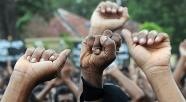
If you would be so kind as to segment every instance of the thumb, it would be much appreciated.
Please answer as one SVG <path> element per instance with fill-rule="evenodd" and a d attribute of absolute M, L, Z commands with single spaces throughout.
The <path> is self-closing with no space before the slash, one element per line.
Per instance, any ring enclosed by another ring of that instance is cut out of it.
<path fill-rule="evenodd" d="M 71 50 L 69 49 L 67 49 L 63 51 L 59 54 L 59 56 L 53 63 L 55 67 L 58 71 L 62 71 L 61 70 L 63 67 L 67 59 L 70 54 Z"/>
<path fill-rule="evenodd" d="M 104 54 L 108 57 L 113 57 L 114 56 L 115 58 L 116 54 L 116 46 L 114 41 L 108 37 L 106 36 L 101 36 L 100 39 L 101 46 L 103 47 Z"/>
<path fill-rule="evenodd" d="M 128 46 L 131 47 L 133 44 L 132 35 L 131 37 L 131 32 L 129 30 L 125 29 L 123 29 L 121 33 L 122 36 L 125 40 Z"/>

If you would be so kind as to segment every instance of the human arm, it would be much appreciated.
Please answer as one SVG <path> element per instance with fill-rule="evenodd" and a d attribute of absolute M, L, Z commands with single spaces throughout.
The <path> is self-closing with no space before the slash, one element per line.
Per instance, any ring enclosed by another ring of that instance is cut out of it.
<path fill-rule="evenodd" d="M 69 88 L 76 97 L 78 99 L 79 94 L 78 90 L 78 86 L 70 79 L 66 79 L 68 80 L 64 80 L 64 82 Z"/>
<path fill-rule="evenodd" d="M 171 48 L 169 39 L 166 33 L 159 33 L 156 31 L 152 31 L 148 32 L 147 30 L 144 30 L 140 32 L 134 34 L 130 34 L 132 33 L 126 29 L 122 31 L 122 35 L 126 41 L 128 45 L 130 53 L 137 64 L 143 71 L 147 77 L 153 89 L 156 94 L 159 101 L 162 102 L 185 102 L 185 100 L 174 80 L 171 72 L 169 67 L 171 51 L 170 52 Z"/>
<path fill-rule="evenodd" d="M 69 60 L 68 60 L 63 69 L 61 72 L 61 79 L 64 83 L 64 85 L 65 83 L 68 87 L 76 97 L 77 100 L 79 95 L 80 94 L 78 90 L 78 86 L 72 81 L 71 76 L 72 74 L 75 70 L 72 64 L 72 62 L 71 64 Z"/>
<path fill-rule="evenodd" d="M 181 87 L 180 82 L 183 77 L 185 73 L 185 68 L 186 68 L 185 64 L 186 60 L 186 41 L 183 41 L 180 45 L 180 49 L 179 47 L 180 53 L 180 57 L 177 65 L 173 74 L 174 76 L 174 78 L 178 86 Z"/>
<path fill-rule="evenodd" d="M 46 50 L 42 48 L 29 48 L 25 53 L 17 62 L 15 66 L 8 85 L 1 101 L 4 102 L 24 102 L 28 101 L 28 98 L 33 88 L 40 83 L 54 78 L 56 74 L 60 71 L 70 53 L 70 51 L 69 50 L 65 50 L 59 54 L 55 53 L 48 53 L 48 50 Z"/>
<path fill-rule="evenodd" d="M 117 68 L 110 68 L 112 69 L 107 69 L 106 73 L 108 74 L 106 75 L 110 75 L 114 78 L 119 82 L 121 87 L 128 93 L 131 98 L 132 98 L 133 102 L 141 102 L 141 100 L 142 100 L 144 96 L 144 92 L 138 87 L 136 83 L 132 81 L 127 77 Z"/>
<path fill-rule="evenodd" d="M 88 83 L 88 87 L 90 88 L 98 89 L 98 91 L 102 90 L 103 87 L 102 82 L 102 77 L 103 71 L 108 65 L 113 62 L 116 56 L 116 42 L 120 42 L 121 38 L 115 39 L 113 39 L 107 36 L 108 35 L 106 34 L 111 35 L 107 33 L 109 31 L 103 31 L 105 32 L 101 35 L 103 36 L 94 36 L 90 35 L 84 39 L 83 43 L 82 41 L 82 46 L 80 58 L 81 72 L 82 79 L 83 83 L 83 91 L 82 96 L 84 93 L 88 93 L 89 90 L 85 88 L 87 85 Z M 102 97 L 97 97 L 97 99 L 91 100 L 86 100 L 87 97 L 83 97 L 84 101 L 94 101 L 98 100 L 100 101 Z M 112 34 L 112 33 L 110 30 L 109 32 Z M 112 35 L 115 36 L 117 35 Z M 94 95 L 97 93 L 93 94 Z M 88 96 L 87 94 L 86 96 Z"/>
<path fill-rule="evenodd" d="M 47 83 L 43 90 L 39 93 L 36 97 L 39 102 L 42 101 L 51 90 L 53 88 L 57 85 L 55 84 L 58 83 L 58 84 L 63 82 L 57 78 L 54 79 Z"/>

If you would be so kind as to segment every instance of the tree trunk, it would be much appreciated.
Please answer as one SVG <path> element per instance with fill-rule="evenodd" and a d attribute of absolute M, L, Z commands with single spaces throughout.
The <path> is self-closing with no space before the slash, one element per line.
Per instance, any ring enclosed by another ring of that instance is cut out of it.
<path fill-rule="evenodd" d="M 15 9 L 16 3 L 15 5 L 15 0 L 0 0 L 0 34 L 2 39 L 8 39 L 9 35 L 10 36 L 14 39 L 18 38 L 18 36 L 16 34 L 16 14 Z"/>

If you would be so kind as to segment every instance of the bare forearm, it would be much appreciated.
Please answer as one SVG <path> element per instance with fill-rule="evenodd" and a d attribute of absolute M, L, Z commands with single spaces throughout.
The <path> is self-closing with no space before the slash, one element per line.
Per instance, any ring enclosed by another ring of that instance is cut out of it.
<path fill-rule="evenodd" d="M 161 66 L 157 68 L 151 68 L 154 69 L 160 69 L 158 70 L 153 70 L 145 71 L 146 74 L 148 79 L 152 86 L 155 93 L 156 93 L 157 97 L 160 102 L 185 102 L 185 100 L 178 87 L 177 86 L 175 81 L 174 80 L 170 70 L 169 70 L 168 66 Z"/>
<path fill-rule="evenodd" d="M 54 86 L 53 83 L 49 83 L 37 96 L 37 100 L 42 101 L 50 91 Z"/>
<path fill-rule="evenodd" d="M 34 86 L 34 83 L 33 85 L 34 81 L 33 83 L 28 82 L 27 78 L 29 77 L 23 74 L 24 73 L 17 72 L 13 72 L 12 77 L 11 75 L 10 81 L 1 101 L 2 102 L 27 102 L 28 100 L 29 95 L 30 95 L 32 90 Z"/>
<path fill-rule="evenodd" d="M 89 83 L 93 86 L 98 88 L 102 88 L 103 87 L 102 82 L 102 74 L 99 74 L 95 72 L 91 72 L 85 71 L 87 72 L 82 71 L 82 77 Z"/>
<path fill-rule="evenodd" d="M 83 79 L 87 82 L 85 83 L 88 83 L 93 87 L 102 89 L 100 88 L 103 88 L 102 81 L 102 74 L 100 74 L 92 72 L 93 73 L 86 71 L 87 72 L 82 71 L 82 75 Z M 96 99 L 93 101 L 91 102 L 103 102 L 101 101 L 103 97 L 100 97 L 100 99 Z M 83 84 L 81 84 L 83 88 L 83 92 L 88 90 L 90 89 L 84 89 L 84 88 Z M 92 95 L 97 96 L 95 94 Z M 87 95 L 86 96 L 87 98 Z"/>
<path fill-rule="evenodd" d="M 70 80 L 65 80 L 65 83 L 70 89 L 74 94 L 76 97 L 77 99 L 79 95 L 78 88 L 74 82 L 73 82 L 69 79 Z"/>
<path fill-rule="evenodd" d="M 144 92 L 133 82 L 125 76 L 122 72 L 117 69 L 116 73 L 115 74 L 113 73 L 112 75 L 115 79 L 119 81 L 121 85 L 132 98 L 133 100 L 137 101 L 144 97 Z"/>
<path fill-rule="evenodd" d="M 180 86 L 180 83 L 181 79 L 184 75 L 185 74 L 184 69 L 185 66 L 184 66 L 186 59 L 185 57 L 180 57 L 180 58 L 177 65 L 173 74 L 174 76 L 174 78 L 177 84 Z"/>

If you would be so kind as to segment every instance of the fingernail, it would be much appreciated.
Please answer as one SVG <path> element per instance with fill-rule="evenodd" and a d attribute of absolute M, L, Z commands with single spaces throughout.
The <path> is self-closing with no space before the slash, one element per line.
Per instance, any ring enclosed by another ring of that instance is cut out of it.
<path fill-rule="evenodd" d="M 101 9 L 101 12 L 104 13 L 105 13 L 105 9 Z"/>
<path fill-rule="evenodd" d="M 121 7 L 119 7 L 118 11 L 121 12 L 123 11 L 123 8 Z"/>
<path fill-rule="evenodd" d="M 36 58 L 32 58 L 31 61 L 33 63 L 37 62 L 36 61 Z"/>
<path fill-rule="evenodd" d="M 140 38 L 140 43 L 143 44 L 145 43 L 145 39 L 143 37 L 141 40 Z"/>
<path fill-rule="evenodd" d="M 109 7 L 108 6 L 107 11 L 111 11 L 111 8 Z"/>
<path fill-rule="evenodd" d="M 99 48 L 95 48 L 97 49 L 93 49 L 94 54 L 99 55 L 101 51 Z"/>
<path fill-rule="evenodd" d="M 31 56 L 27 56 L 27 58 L 25 59 L 30 60 Z"/>
<path fill-rule="evenodd" d="M 159 41 L 161 40 L 160 37 L 158 37 L 154 40 L 157 42 L 161 42 Z"/>
<path fill-rule="evenodd" d="M 115 13 L 116 13 L 116 9 L 112 9 L 112 12 Z"/>
<path fill-rule="evenodd" d="M 56 57 L 52 56 L 51 55 L 50 60 L 54 60 L 54 58 Z"/>
<path fill-rule="evenodd" d="M 133 39 L 134 42 L 137 42 L 138 40 L 137 36 L 136 38 L 135 36 Z"/>
<path fill-rule="evenodd" d="M 151 39 L 149 39 L 148 42 L 149 45 L 152 45 L 153 44 L 153 40 Z"/>
<path fill-rule="evenodd" d="M 107 36 L 101 36 L 101 38 L 100 38 L 102 42 L 105 42 L 107 40 Z"/>

